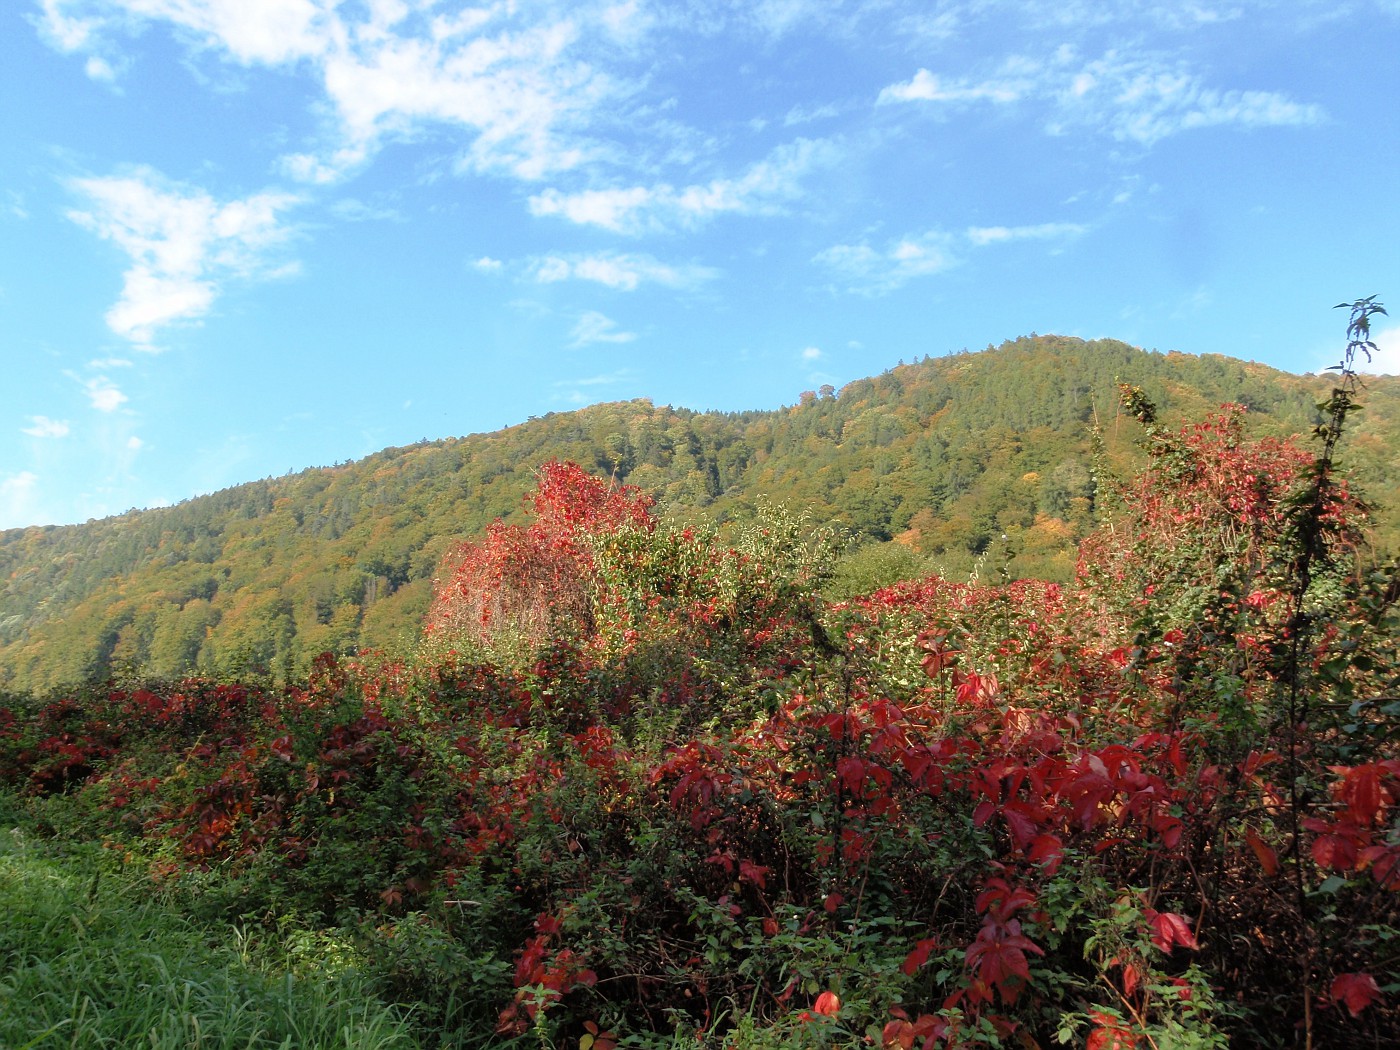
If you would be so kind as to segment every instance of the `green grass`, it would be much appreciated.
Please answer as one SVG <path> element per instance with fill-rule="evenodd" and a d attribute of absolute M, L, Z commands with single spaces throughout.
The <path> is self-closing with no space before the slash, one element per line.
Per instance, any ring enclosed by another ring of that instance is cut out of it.
<path fill-rule="evenodd" d="M 211 944 L 195 925 L 155 899 L 149 881 L 118 869 L 116 862 L 93 843 L 65 845 L 44 840 L 6 820 L 0 823 L 0 1046 L 8 1050 L 48 1050 L 61 1047 L 161 1050 L 259 1050 L 263 1048 L 365 1050 L 417 1047 L 406 1018 L 376 998 L 356 974 L 296 976 L 256 964 L 230 944 Z"/>

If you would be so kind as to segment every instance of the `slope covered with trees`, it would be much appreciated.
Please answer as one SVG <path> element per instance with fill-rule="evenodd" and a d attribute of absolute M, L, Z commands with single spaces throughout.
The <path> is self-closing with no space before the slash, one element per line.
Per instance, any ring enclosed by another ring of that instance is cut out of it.
<path fill-rule="evenodd" d="M 900 544 L 854 555 L 844 591 L 932 569 L 964 577 L 986 557 L 1010 575 L 1068 580 L 1077 543 L 1093 525 L 1107 474 L 1130 474 L 1142 454 L 1116 403 L 1115 382 L 1139 384 L 1161 407 L 1164 421 L 1198 417 L 1226 401 L 1247 405 L 1246 427 L 1253 433 L 1307 434 L 1330 380 L 1290 375 L 1228 358 L 1145 352 L 1114 341 L 1032 336 L 981 351 L 926 359 L 832 390 L 805 393 L 788 409 L 739 413 L 700 413 L 634 401 L 545 416 L 499 432 L 387 450 L 360 461 L 251 483 L 179 504 L 68 527 L 13 530 L 0 534 L 0 688 L 42 688 L 131 668 L 166 676 L 192 671 L 285 677 L 305 671 L 321 651 L 402 650 L 415 644 L 441 556 L 452 542 L 479 534 L 497 517 L 518 521 L 538 464 L 557 458 L 634 485 L 655 498 L 662 513 L 726 523 L 752 520 L 763 497 L 839 525 L 857 540 Z M 1375 517 L 1381 542 L 1394 550 L 1398 522 L 1392 497 L 1400 470 L 1400 380 L 1377 379 L 1362 397 L 1368 409 L 1353 429 L 1348 461 L 1380 503 Z M 1097 423 L 1104 443 L 1096 456 L 1092 432 Z"/>

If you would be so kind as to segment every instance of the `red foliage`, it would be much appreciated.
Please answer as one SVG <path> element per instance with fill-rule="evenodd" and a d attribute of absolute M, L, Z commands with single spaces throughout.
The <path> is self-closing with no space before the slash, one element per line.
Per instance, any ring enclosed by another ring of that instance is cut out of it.
<path fill-rule="evenodd" d="M 1373 975 L 1366 973 L 1347 973 L 1336 976 L 1330 985 L 1330 994 L 1333 1001 L 1343 1004 L 1354 1018 L 1359 1016 L 1361 1012 L 1381 998 L 1381 991 Z"/>
<path fill-rule="evenodd" d="M 483 541 L 458 544 L 444 556 L 425 630 L 429 634 L 487 644 L 503 640 L 531 651 L 553 638 L 587 636 L 594 628 L 594 590 L 587 536 L 632 527 L 649 531 L 655 527 L 650 498 L 633 486 L 616 486 L 588 474 L 573 463 L 550 462 L 539 468 L 537 489 L 530 498 L 535 518 L 526 528 L 494 522 Z"/>

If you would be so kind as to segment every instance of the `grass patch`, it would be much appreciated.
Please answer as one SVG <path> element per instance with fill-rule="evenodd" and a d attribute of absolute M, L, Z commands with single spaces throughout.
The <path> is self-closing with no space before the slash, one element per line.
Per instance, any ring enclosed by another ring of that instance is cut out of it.
<path fill-rule="evenodd" d="M 45 841 L 6 820 L 0 824 L 0 984 L 0 1046 L 18 1050 L 58 1048 L 140 1047 L 152 1050 L 261 1050 L 267 1048 L 382 1050 L 417 1047 L 405 1016 L 378 999 L 358 975 L 296 976 L 259 967 L 231 946 L 212 946 L 188 919 L 154 899 L 149 884 L 115 868 L 113 860 L 92 843 L 62 844 Z"/>

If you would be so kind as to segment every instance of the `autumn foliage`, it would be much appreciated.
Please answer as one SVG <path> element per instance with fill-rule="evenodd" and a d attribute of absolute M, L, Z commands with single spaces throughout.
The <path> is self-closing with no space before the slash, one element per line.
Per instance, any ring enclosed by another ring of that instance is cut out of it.
<path fill-rule="evenodd" d="M 1360 562 L 1352 528 L 1361 510 L 1343 491 L 1327 504 L 1331 556 L 1300 597 L 1309 622 L 1301 671 L 1288 662 L 1301 628 L 1290 576 L 1294 494 L 1311 461 L 1290 442 L 1249 439 L 1238 407 L 1174 434 L 1157 427 L 1142 401 L 1130 403 L 1151 426 L 1152 464 L 1083 553 L 1075 586 L 1018 581 L 995 587 L 929 578 L 833 605 L 820 598 L 827 539 L 776 511 L 730 534 L 662 522 L 642 494 L 557 463 L 542 467 L 530 525 L 495 527 L 445 560 L 427 630 L 431 653 L 418 662 L 327 660 L 283 690 L 195 682 L 97 689 L 0 707 L 0 778 L 21 793 L 83 800 L 90 831 L 145 857 L 168 888 L 215 885 L 233 912 L 338 929 L 390 994 L 414 1000 L 436 1044 L 463 1045 L 519 1039 L 591 1047 L 872 1045 L 891 1048 L 1391 1045 L 1400 1039 L 1400 813 L 1395 586 Z M 1289 697 L 1301 686 L 1312 697 L 1305 722 Z"/>
<path fill-rule="evenodd" d="M 574 464 L 550 462 L 540 468 L 537 488 L 532 499 L 534 521 L 524 527 L 495 522 L 481 541 L 462 543 L 448 553 L 435 588 L 434 602 L 425 627 L 426 634 L 471 644 L 497 655 L 532 652 L 550 638 L 590 633 L 594 626 L 595 596 L 591 578 L 593 559 L 587 538 L 632 528 L 650 531 L 655 526 L 649 498 L 633 487 L 613 485 L 587 474 Z"/>

